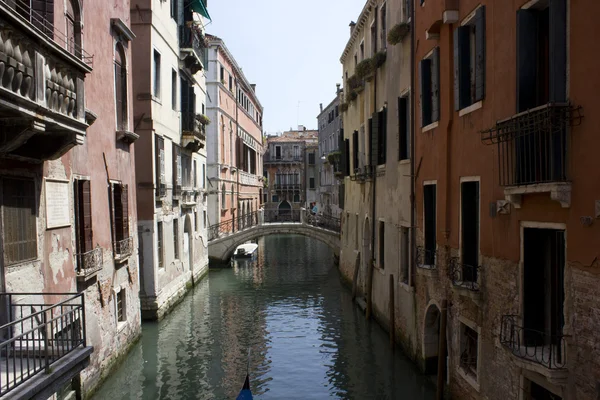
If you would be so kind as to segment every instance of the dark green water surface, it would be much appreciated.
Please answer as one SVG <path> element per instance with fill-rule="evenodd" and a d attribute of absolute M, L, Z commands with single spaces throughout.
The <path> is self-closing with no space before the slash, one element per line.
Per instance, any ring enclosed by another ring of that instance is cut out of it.
<path fill-rule="evenodd" d="M 301 236 L 277 235 L 259 239 L 259 257 L 255 262 L 235 264 L 229 269 L 213 269 L 168 316 L 158 323 L 144 323 L 142 338 L 126 359 L 95 395 L 93 400 L 138 399 L 235 399 L 246 375 L 247 351 L 251 348 L 250 371 L 251 384 L 255 399 L 434 399 L 434 388 L 398 350 L 391 353 L 387 334 L 374 323 L 367 323 L 359 309 L 352 303 L 350 293 L 341 283 L 331 250 L 321 242 Z"/>

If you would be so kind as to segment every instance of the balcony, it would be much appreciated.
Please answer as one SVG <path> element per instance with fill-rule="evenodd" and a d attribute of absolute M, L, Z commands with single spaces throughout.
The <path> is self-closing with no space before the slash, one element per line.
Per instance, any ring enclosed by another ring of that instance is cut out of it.
<path fill-rule="evenodd" d="M 494 127 L 482 132 L 482 143 L 490 145 L 497 145 L 498 149 L 499 184 L 505 187 L 505 197 L 517 208 L 521 208 L 522 196 L 529 193 L 550 193 L 551 199 L 558 201 L 564 209 L 570 207 L 571 197 L 571 184 L 568 178 L 567 166 L 570 162 L 569 139 L 569 126 L 580 125 L 582 118 L 581 107 L 575 107 L 568 104 L 549 103 L 515 115 L 507 119 L 497 122 Z"/>
<path fill-rule="evenodd" d="M 0 0 L 0 22 L 3 28 L 0 36 L 0 157 L 19 159 L 36 163 L 60 157 L 73 147 L 84 143 L 87 125 L 85 119 L 84 84 L 85 74 L 92 71 L 92 57 L 71 41 L 35 12 L 17 2 L 11 4 L 5 0 Z"/>
<path fill-rule="evenodd" d="M 240 182 L 242 185 L 249 186 L 262 186 L 257 175 L 240 170 L 239 171 L 239 176 Z"/>
<path fill-rule="evenodd" d="M 541 374 L 548 378 L 550 382 L 559 384 L 565 382 L 567 378 L 567 347 L 566 338 L 562 333 L 553 335 L 548 333 L 522 327 L 518 325 L 519 316 L 513 315 L 503 315 L 501 321 L 500 343 L 509 350 L 514 357 L 520 361 L 521 368 L 527 369 Z"/>
<path fill-rule="evenodd" d="M 268 153 L 267 152 L 264 156 L 263 160 L 265 164 L 285 164 L 302 163 L 303 161 L 303 157 L 301 156 L 296 156 L 288 157 L 272 155 Z"/>
<path fill-rule="evenodd" d="M 480 266 L 469 265 L 461 263 L 459 257 L 451 257 L 448 269 L 449 278 L 455 287 L 475 292 L 479 290 Z"/>
<path fill-rule="evenodd" d="M 439 257 L 436 250 L 429 250 L 422 246 L 417 246 L 415 262 L 416 262 L 417 267 L 424 269 L 432 270 L 437 268 L 437 262 Z"/>
<path fill-rule="evenodd" d="M 354 174 L 350 176 L 351 180 L 354 181 L 358 181 L 359 183 L 363 183 L 363 182 L 372 180 L 374 173 L 374 168 L 369 165 L 354 169 Z"/>
<path fill-rule="evenodd" d="M 181 112 L 182 130 L 182 145 L 189 150 L 193 152 L 196 152 L 205 147 L 206 142 L 205 125 L 201 121 L 201 115 L 190 112 Z"/>
<path fill-rule="evenodd" d="M 116 262 L 122 262 L 126 260 L 133 252 L 133 240 L 132 236 L 127 238 L 113 242 L 113 250 L 114 258 Z"/>
<path fill-rule="evenodd" d="M 76 377 L 89 363 L 89 359 L 93 348 L 86 345 L 86 332 L 84 294 L 30 293 L 0 293 L 0 301 L 4 310 L 0 332 L 1 341 L 0 346 L 0 398 L 22 399 L 37 398 L 49 398 L 56 390 L 56 382 L 67 382 Z"/>
<path fill-rule="evenodd" d="M 96 275 L 103 267 L 103 254 L 101 246 L 94 249 L 85 253 L 77 254 L 77 276 L 78 280 L 82 281 L 86 281 Z"/>
<path fill-rule="evenodd" d="M 207 54 L 208 44 L 200 26 L 196 21 L 188 21 L 185 25 L 179 27 L 179 45 L 182 59 L 185 67 L 189 69 L 194 74 L 201 70 L 206 68 L 208 60 Z"/>
<path fill-rule="evenodd" d="M 274 189 L 277 190 L 299 190 L 301 189 L 301 185 L 298 183 L 277 183 L 274 185 Z"/>

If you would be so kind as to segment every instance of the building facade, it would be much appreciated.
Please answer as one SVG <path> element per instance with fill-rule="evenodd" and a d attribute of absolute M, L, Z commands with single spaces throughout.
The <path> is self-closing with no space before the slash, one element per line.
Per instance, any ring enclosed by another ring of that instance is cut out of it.
<path fill-rule="evenodd" d="M 159 319 L 185 294 L 188 289 L 208 271 L 206 177 L 206 126 L 211 122 L 206 116 L 206 97 L 205 76 L 208 67 L 207 58 L 208 46 L 204 26 L 208 13 L 202 0 L 169 1 L 135 0 L 132 4 L 132 24 L 136 37 L 136 45 L 133 51 L 136 73 L 133 80 L 135 99 L 133 110 L 136 121 L 136 132 L 140 137 L 136 144 L 139 156 L 136 161 L 141 262 L 141 286 L 140 299 L 143 319 Z"/>
<path fill-rule="evenodd" d="M 284 132 L 279 136 L 274 135 L 267 137 L 264 159 L 264 174 L 266 181 L 263 203 L 265 211 L 265 217 L 268 222 L 292 220 L 299 221 L 301 208 L 308 207 L 316 201 L 316 192 L 318 183 L 317 164 L 317 141 L 318 135 L 317 131 L 306 130 L 303 126 L 299 126 L 298 130 L 292 130 Z"/>
<path fill-rule="evenodd" d="M 463 399 L 596 399 L 600 374 L 596 342 L 599 320 L 595 315 L 600 233 L 598 224 L 600 188 L 595 149 L 597 145 L 594 105 L 599 78 L 594 72 L 599 62 L 587 52 L 595 39 L 589 32 L 598 30 L 592 17 L 600 11 L 597 1 L 533 0 L 509 2 L 480 1 L 426 2 L 415 9 L 415 50 L 414 66 L 417 98 L 415 144 L 419 168 L 415 176 L 415 195 L 418 256 L 414 285 L 419 336 L 416 352 L 428 364 L 439 365 L 451 396 Z M 440 354 L 437 349 L 447 347 L 447 354 Z"/>
<path fill-rule="evenodd" d="M 343 100 L 343 93 L 338 86 L 336 97 L 324 108 L 320 104 L 320 113 L 317 117 L 319 136 L 319 148 L 318 157 L 319 175 L 318 198 L 318 209 L 325 215 L 337 218 L 341 218 L 341 211 L 343 207 L 343 195 L 344 185 L 340 184 L 341 164 L 341 154 L 340 143 L 343 144 L 342 117 L 340 114 L 340 104 Z"/>
<path fill-rule="evenodd" d="M 134 162 L 131 66 L 131 41 L 134 37 L 129 27 L 129 1 L 112 4 L 97 2 L 64 1 L 43 0 L 36 2 L 0 2 L 0 16 L 3 28 L 0 38 L 0 108 L 3 139 L 0 151 L 0 173 L 2 248 L 1 266 L 0 351 L 12 370 L 0 376 L 0 397 L 13 398 L 23 395 L 49 398 L 58 393 L 83 395 L 94 388 L 141 333 L 139 301 L 138 250 Z M 26 362 L 32 343 L 39 351 L 38 364 Z"/>
<path fill-rule="evenodd" d="M 249 82 L 223 41 L 219 37 L 208 35 L 210 48 L 208 58 L 209 66 L 207 78 L 208 102 L 208 116 L 213 123 L 207 128 L 208 144 L 207 162 L 208 184 L 208 225 L 217 225 L 223 222 L 231 224 L 226 230 L 239 229 L 237 220 L 251 216 L 260 207 L 263 184 L 262 162 L 263 152 L 262 123 L 263 109 L 257 97 L 255 85 Z"/>

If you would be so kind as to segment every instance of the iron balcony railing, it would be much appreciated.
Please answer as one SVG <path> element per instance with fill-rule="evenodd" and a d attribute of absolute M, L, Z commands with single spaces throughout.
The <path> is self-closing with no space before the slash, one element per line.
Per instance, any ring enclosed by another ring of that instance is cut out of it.
<path fill-rule="evenodd" d="M 115 241 L 113 244 L 114 258 L 118 260 L 125 258 L 129 256 L 133 253 L 133 237 L 129 237 L 123 240 Z"/>
<path fill-rule="evenodd" d="M 301 223 L 301 210 L 297 209 L 264 209 L 264 219 L 266 223 L 290 222 Z"/>
<path fill-rule="evenodd" d="M 234 219 L 230 219 L 217 224 L 212 225 L 208 227 L 208 241 L 210 241 L 237 232 L 253 227 L 258 225 L 258 210 L 245 215 L 239 216 Z"/>
<path fill-rule="evenodd" d="M 205 42 L 205 38 L 198 26 L 197 28 L 193 21 L 179 27 L 179 41 L 181 49 L 192 49 L 198 59 L 201 60 L 203 68 L 207 67 L 208 54 L 207 53 L 207 46 Z"/>
<path fill-rule="evenodd" d="M 478 291 L 479 289 L 480 266 L 469 265 L 461 263 L 459 257 L 451 257 L 448 267 L 448 275 L 453 285 L 459 287 L 474 291 Z"/>
<path fill-rule="evenodd" d="M 303 157 L 301 156 L 285 157 L 282 155 L 278 157 L 276 156 L 271 155 L 267 153 L 262 160 L 267 163 L 299 163 L 303 161 Z"/>
<path fill-rule="evenodd" d="M 300 188 L 300 184 L 298 183 L 276 183 L 273 187 L 277 190 L 299 190 Z"/>
<path fill-rule="evenodd" d="M 84 294 L 34 293 L 0 293 L 0 302 L 3 309 L 7 311 L 0 329 L 0 396 L 4 396 L 41 372 L 50 373 L 52 365 L 63 358 L 77 348 L 86 346 L 86 332 Z M 53 303 L 47 303 L 44 299 L 49 297 L 61 300 Z"/>
<path fill-rule="evenodd" d="M 567 167 L 570 155 L 569 148 L 569 126 L 580 125 L 582 118 L 581 107 L 576 107 L 563 103 L 550 103 L 515 115 L 507 119 L 497 122 L 494 127 L 482 132 L 482 141 L 486 144 L 494 144 L 498 145 L 499 182 L 501 186 L 512 186 L 556 182 L 563 182 L 568 180 Z"/>
<path fill-rule="evenodd" d="M 309 225 L 325 229 L 336 232 L 341 232 L 341 226 L 340 219 L 327 215 L 320 214 L 316 215 L 309 214 L 306 219 L 306 223 Z"/>
<path fill-rule="evenodd" d="M 437 251 L 428 249 L 422 246 L 417 246 L 416 252 L 416 256 L 415 260 L 418 267 L 429 269 L 435 269 L 437 266 L 438 256 Z"/>
<path fill-rule="evenodd" d="M 98 247 L 90 251 L 83 253 L 77 254 L 77 274 L 78 278 L 88 279 L 92 275 L 99 271 L 103 268 L 103 252 L 101 247 Z"/>
<path fill-rule="evenodd" d="M 551 334 L 533 329 L 525 328 L 518 324 L 519 317 L 515 315 L 503 315 L 501 321 L 501 325 L 500 340 L 501 344 L 511 351 L 512 354 L 520 358 L 543 366 L 549 369 L 563 369 L 567 367 L 567 347 L 565 337 L 562 333 L 558 334 Z"/>
<path fill-rule="evenodd" d="M 354 181 L 362 182 L 370 180 L 373 178 L 374 172 L 373 174 L 374 169 L 372 166 L 368 165 L 358 168 L 354 169 L 354 174 L 350 176 L 351 180 Z"/>
<path fill-rule="evenodd" d="M 194 136 L 200 140 L 205 141 L 206 139 L 205 131 L 205 127 L 199 120 L 199 114 L 192 112 L 181 112 L 182 130 L 184 132 L 191 132 Z"/>
<path fill-rule="evenodd" d="M 0 5 L 7 7 L 13 10 L 21 17 L 31 24 L 37 31 L 56 43 L 62 47 L 89 66 L 93 67 L 93 55 L 91 55 L 82 48 L 80 44 L 76 43 L 74 37 L 70 37 L 55 27 L 52 22 L 48 20 L 32 9 L 29 2 L 20 1 L 0 0 Z"/>

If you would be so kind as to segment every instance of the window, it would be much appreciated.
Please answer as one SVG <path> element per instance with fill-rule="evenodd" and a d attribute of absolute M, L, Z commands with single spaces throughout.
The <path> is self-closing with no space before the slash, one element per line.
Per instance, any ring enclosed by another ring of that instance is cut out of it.
<path fill-rule="evenodd" d="M 280 160 L 282 158 L 281 151 L 281 146 L 275 146 L 275 156 L 276 160 Z"/>
<path fill-rule="evenodd" d="M 409 228 L 405 227 L 401 227 L 400 234 L 400 262 L 401 278 L 403 283 L 408 284 L 409 282 L 409 248 Z"/>
<path fill-rule="evenodd" d="M 379 268 L 384 268 L 385 262 L 385 222 L 383 221 L 379 221 L 378 237 L 379 251 L 378 250 L 379 258 Z"/>
<path fill-rule="evenodd" d="M 358 131 L 354 131 L 353 134 L 352 141 L 353 141 L 352 145 L 353 149 L 353 167 L 355 173 L 360 167 L 359 162 L 359 144 Z"/>
<path fill-rule="evenodd" d="M 424 265 L 431 266 L 435 266 L 436 238 L 436 184 L 429 184 L 424 186 L 424 241 L 425 246 Z"/>
<path fill-rule="evenodd" d="M 376 133 L 378 137 L 377 142 L 375 145 L 375 149 L 377 150 L 377 165 L 382 165 L 386 163 L 387 143 L 387 108 L 384 108 L 382 111 L 378 112 L 376 117 L 378 121 Z"/>
<path fill-rule="evenodd" d="M 300 158 L 300 150 L 299 146 L 295 145 L 293 147 L 293 155 L 295 160 L 301 159 Z"/>
<path fill-rule="evenodd" d="M 156 191 L 156 196 L 161 197 L 165 196 L 166 192 L 165 169 L 165 162 L 164 139 L 159 136 L 155 136 L 155 157 Z"/>
<path fill-rule="evenodd" d="M 163 245 L 163 222 L 158 221 L 160 222 L 157 222 L 157 244 L 158 264 L 158 268 L 163 268 L 164 266 Z"/>
<path fill-rule="evenodd" d="M 538 4 L 549 4 L 548 6 L 534 7 L 527 9 L 522 9 L 517 12 L 517 113 L 551 102 L 566 102 L 567 47 L 566 0 L 554 0 L 549 2 L 539 2 Z"/>
<path fill-rule="evenodd" d="M 298 203 L 300 202 L 300 195 L 298 194 L 294 194 L 293 198 L 293 202 Z"/>
<path fill-rule="evenodd" d="M 386 4 L 384 4 L 381 9 L 381 48 L 384 49 L 386 48 L 387 40 L 387 13 Z"/>
<path fill-rule="evenodd" d="M 479 263 L 479 182 L 474 181 L 470 182 L 461 182 L 461 239 L 462 271 L 459 271 L 463 282 L 477 282 L 477 271 Z"/>
<path fill-rule="evenodd" d="M 232 91 L 233 89 L 233 79 L 231 75 L 229 77 L 229 90 Z"/>
<path fill-rule="evenodd" d="M 424 127 L 439 120 L 439 112 L 440 108 L 439 99 L 439 47 L 435 47 L 431 55 L 420 61 L 419 68 L 420 89 L 421 109 L 421 126 Z"/>
<path fill-rule="evenodd" d="M 279 198 L 278 195 L 272 195 L 272 202 L 277 203 L 275 202 L 279 202 Z"/>
<path fill-rule="evenodd" d="M 9 265 L 37 258 L 37 214 L 35 184 L 33 179 L 2 178 L 2 211 L 4 243 L 4 258 L 6 265 Z"/>
<path fill-rule="evenodd" d="M 178 10 L 177 6 L 178 0 L 170 0 L 170 15 L 176 22 L 177 20 L 178 14 Z"/>
<path fill-rule="evenodd" d="M 160 99 L 161 93 L 161 81 L 160 77 L 161 73 L 161 56 L 158 51 L 154 50 L 154 63 L 153 74 L 154 72 L 153 81 L 154 86 L 153 89 L 154 90 L 153 94 L 155 98 Z"/>
<path fill-rule="evenodd" d="M 224 209 L 226 208 L 226 190 L 225 185 L 223 182 L 221 189 L 221 208 Z"/>
<path fill-rule="evenodd" d="M 371 26 L 371 56 L 374 56 L 377 51 L 377 15 L 375 14 L 373 23 Z"/>
<path fill-rule="evenodd" d="M 67 50 L 72 54 L 78 57 L 81 57 L 81 26 L 80 19 L 81 15 L 78 4 L 74 4 L 73 0 L 68 0 L 66 3 L 66 40 Z M 50 8 L 54 5 L 51 3 L 42 2 L 41 6 Z M 52 18 L 47 21 L 52 23 Z M 34 9 L 36 7 L 34 2 Z"/>
<path fill-rule="evenodd" d="M 172 143 L 172 169 L 173 175 L 172 179 L 173 185 L 173 196 L 179 196 L 181 191 L 182 183 L 182 162 L 181 151 L 180 147 Z"/>
<path fill-rule="evenodd" d="M 204 188 L 205 188 L 206 174 L 206 165 L 204 164 L 202 164 L 202 178 L 201 187 Z"/>
<path fill-rule="evenodd" d="M 198 185 L 197 170 L 197 161 L 195 160 L 193 160 L 193 170 L 192 181 L 192 185 L 195 189 Z"/>
<path fill-rule="evenodd" d="M 460 343 L 460 369 L 468 376 L 470 376 L 477 380 L 478 350 L 478 332 L 474 329 L 461 322 Z"/>
<path fill-rule="evenodd" d="M 203 227 L 206 228 L 207 226 L 207 215 L 206 211 L 203 211 Z"/>
<path fill-rule="evenodd" d="M 315 179 L 314 177 L 310 177 L 309 180 L 309 189 L 315 189 Z"/>
<path fill-rule="evenodd" d="M 179 220 L 174 218 L 173 223 L 173 239 L 174 253 L 174 257 L 175 259 L 179 259 Z"/>
<path fill-rule="evenodd" d="M 120 322 L 124 322 L 126 319 L 126 306 L 125 289 L 121 288 L 122 289 L 118 291 L 116 295 L 116 301 L 117 321 Z"/>
<path fill-rule="evenodd" d="M 316 153 L 312 152 L 308 154 L 308 161 L 309 165 L 315 165 L 315 154 Z"/>
<path fill-rule="evenodd" d="M 129 238 L 128 197 L 128 185 L 117 183 L 111 183 L 111 206 L 112 228 L 113 242 L 114 240 L 115 245 L 119 245 L 121 241 L 123 241 Z M 115 253 L 121 254 L 120 250 Z"/>
<path fill-rule="evenodd" d="M 404 160 L 409 159 L 410 150 L 409 149 L 410 142 L 409 135 L 410 130 L 409 125 L 409 102 L 408 97 L 398 97 L 398 114 L 399 136 L 399 147 L 398 160 Z"/>
<path fill-rule="evenodd" d="M 173 110 L 177 110 L 177 83 L 178 79 L 177 78 L 177 72 L 173 68 L 172 73 L 172 78 L 171 82 L 172 96 L 171 101 L 172 99 L 172 108 Z"/>
<path fill-rule="evenodd" d="M 225 79 L 224 71 L 224 67 L 221 66 L 220 69 L 220 80 L 223 84 Z"/>
<path fill-rule="evenodd" d="M 181 186 L 188 188 L 193 188 L 192 171 L 192 161 L 190 156 L 186 154 L 180 152 L 181 174 Z"/>
<path fill-rule="evenodd" d="M 127 83 L 126 60 L 124 49 L 120 42 L 116 44 L 115 51 L 114 73 L 115 85 L 116 120 L 117 130 L 126 130 L 128 126 L 128 114 L 127 109 L 128 105 L 127 100 Z"/>
<path fill-rule="evenodd" d="M 92 210 L 91 209 L 91 199 L 90 180 L 77 180 L 74 181 L 74 204 L 75 214 L 76 250 L 79 270 L 87 267 L 83 263 L 84 259 L 80 256 L 92 250 L 93 250 Z"/>
<path fill-rule="evenodd" d="M 455 109 L 459 110 L 467 107 L 483 99 L 485 92 L 485 6 L 481 6 L 476 11 L 474 17 L 454 30 L 454 62 L 455 78 Z"/>

